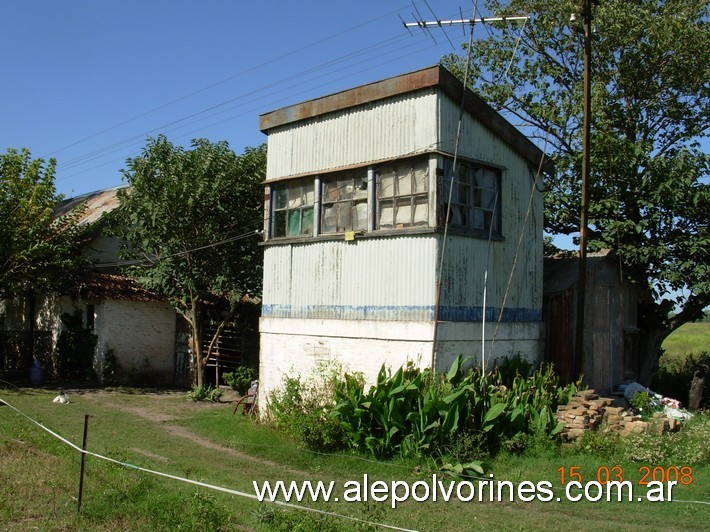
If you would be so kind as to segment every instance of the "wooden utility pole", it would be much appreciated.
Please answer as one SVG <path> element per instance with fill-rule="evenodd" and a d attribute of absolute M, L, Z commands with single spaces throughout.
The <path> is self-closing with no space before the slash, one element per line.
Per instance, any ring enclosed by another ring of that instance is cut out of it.
<path fill-rule="evenodd" d="M 592 15 L 592 0 L 583 0 L 581 10 L 584 46 L 583 112 L 583 133 L 581 191 L 580 238 L 579 267 L 577 293 L 577 305 L 574 368 L 574 372 L 578 375 L 583 371 L 585 358 L 584 351 L 584 330 L 585 318 L 586 284 L 587 235 L 588 213 L 589 173 L 591 123 L 591 49 L 592 31 L 591 27 Z"/>

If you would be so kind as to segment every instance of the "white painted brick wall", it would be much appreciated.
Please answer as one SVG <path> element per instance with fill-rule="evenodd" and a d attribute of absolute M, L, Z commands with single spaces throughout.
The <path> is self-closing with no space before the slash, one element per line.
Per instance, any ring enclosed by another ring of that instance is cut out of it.
<path fill-rule="evenodd" d="M 139 369 L 147 369 L 152 372 L 159 372 L 165 374 L 165 382 L 171 382 L 173 377 L 175 353 L 175 333 L 176 313 L 167 303 L 155 302 L 138 302 L 114 300 L 107 300 L 95 303 L 95 332 L 98 336 L 98 364 L 100 365 L 107 350 L 112 349 L 122 369 L 134 368 Z"/>
<path fill-rule="evenodd" d="M 433 328 L 433 322 L 399 322 L 262 318 L 260 322 L 261 344 L 259 376 L 260 386 L 260 400 L 263 405 L 272 391 L 280 387 L 285 374 L 308 376 L 320 362 L 339 361 L 346 371 L 363 372 L 367 387 L 374 384 L 382 364 L 394 371 L 411 360 L 417 367 L 427 367 L 431 364 Z M 520 354 L 532 360 L 539 360 L 541 353 L 541 323 L 502 323 L 492 345 L 494 323 L 486 333 L 486 365 L 490 368 L 496 358 Z M 476 363 L 480 363 L 481 341 L 481 324 L 441 323 L 438 334 L 437 370 L 446 372 L 457 355 L 473 355 Z"/>

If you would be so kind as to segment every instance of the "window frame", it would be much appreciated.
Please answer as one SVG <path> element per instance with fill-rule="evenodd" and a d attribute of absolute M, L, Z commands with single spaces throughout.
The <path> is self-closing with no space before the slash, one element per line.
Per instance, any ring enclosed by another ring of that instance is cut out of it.
<path fill-rule="evenodd" d="M 452 211 L 449 217 L 449 228 L 476 235 L 502 237 L 502 188 L 503 168 L 465 159 L 457 161 L 457 170 L 454 174 L 454 190 L 452 194 L 451 207 Z M 447 217 L 449 194 L 449 184 L 453 161 L 452 157 L 444 157 L 442 170 L 439 181 L 439 226 L 443 227 Z M 462 168 L 466 169 L 467 180 L 461 182 Z M 493 187 L 489 187 L 491 177 L 493 181 Z M 483 220 L 482 224 L 478 224 L 477 220 Z"/>
<path fill-rule="evenodd" d="M 279 182 L 271 185 L 270 196 L 271 204 L 269 224 L 269 237 L 275 239 L 294 238 L 305 238 L 315 236 L 315 212 L 317 204 L 315 190 L 315 184 L 312 178 L 299 179 Z M 298 211 L 298 232 L 294 234 L 289 234 L 291 216 Z M 310 225 L 310 231 L 304 233 L 303 226 L 305 217 L 304 211 L 311 210 Z M 283 234 L 277 234 L 277 228 L 283 221 Z M 285 203 L 280 204 L 281 196 L 279 195 L 284 192 L 286 193 Z M 299 196 L 299 204 L 288 205 L 297 199 L 295 196 Z M 279 221 L 280 213 L 284 213 L 284 218 Z M 312 201 L 308 203 L 308 195 L 312 196 Z M 299 190 L 298 194 L 290 194 L 297 189 Z"/>
<path fill-rule="evenodd" d="M 369 214 L 371 209 L 368 191 L 368 184 L 369 166 L 319 175 L 320 224 L 318 232 L 319 235 L 336 235 L 352 231 L 357 232 L 367 232 L 369 228 Z M 326 227 L 331 216 L 335 216 L 335 223 Z M 365 206 L 364 213 L 358 211 L 363 204 Z M 334 214 L 329 213 L 326 209 L 334 209 Z"/>
<path fill-rule="evenodd" d="M 375 231 L 396 231 L 415 228 L 430 227 L 430 190 L 431 154 L 427 154 L 388 161 L 378 166 L 374 171 L 375 191 Z M 410 166 L 408 189 L 402 192 L 399 187 L 403 181 L 401 169 Z M 383 195 L 384 186 L 383 182 L 384 176 L 391 173 L 392 183 L 392 194 Z M 387 224 L 382 224 L 382 214 L 390 203 L 392 212 L 391 223 Z M 409 222 L 403 222 L 398 219 L 401 207 L 409 207 Z M 417 172 L 423 170 L 424 173 L 420 181 L 423 185 L 423 190 L 418 190 Z M 424 207 L 424 217 L 418 221 L 417 209 Z"/>

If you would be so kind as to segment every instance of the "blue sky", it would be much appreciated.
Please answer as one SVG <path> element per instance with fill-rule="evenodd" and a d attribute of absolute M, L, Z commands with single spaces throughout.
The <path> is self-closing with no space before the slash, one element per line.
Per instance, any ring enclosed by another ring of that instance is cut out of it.
<path fill-rule="evenodd" d="M 102 1 L 76 0 L 9 0 L 3 4 L 0 22 L 0 64 L 3 73 L 0 85 L 0 150 L 27 147 L 34 157 L 57 158 L 57 191 L 70 196 L 121 184 L 120 170 L 126 159 L 139 154 L 149 135 L 165 134 L 173 142 L 187 145 L 192 138 L 205 137 L 212 141 L 226 140 L 237 153 L 267 140 L 258 127 L 259 114 L 297 102 L 435 64 L 454 48 L 441 30 L 434 31 L 434 39 L 417 29 L 411 36 L 399 20 L 413 21 L 416 13 L 411 2 L 360 0 L 353 2 L 310 0 L 296 2 L 217 0 L 201 2 L 181 0 Z M 467 17 L 472 15 L 472 2 L 429 0 L 429 4 L 439 19 L 460 18 L 460 5 Z M 447 33 L 457 51 L 466 39 L 462 28 L 448 28 Z M 434 18 L 425 1 L 416 1 L 416 7 L 424 19 Z"/>

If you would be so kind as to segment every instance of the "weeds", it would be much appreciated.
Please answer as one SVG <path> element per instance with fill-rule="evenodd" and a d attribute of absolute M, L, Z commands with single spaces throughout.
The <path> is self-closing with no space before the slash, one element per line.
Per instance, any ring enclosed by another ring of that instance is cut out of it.
<path fill-rule="evenodd" d="M 342 370 L 338 365 L 324 364 L 318 367 L 311 378 L 303 379 L 299 376 L 284 378 L 283 386 L 271 394 L 269 411 L 277 426 L 293 436 L 310 449 L 319 450 L 334 450 L 343 447 L 343 428 L 330 414 L 335 405 L 334 389 Z"/>
<path fill-rule="evenodd" d="M 257 370 L 248 366 L 240 366 L 235 368 L 234 372 L 226 373 L 222 375 L 223 381 L 240 395 L 245 395 L 250 387 L 252 382 L 257 379 Z"/>
<path fill-rule="evenodd" d="M 566 403 L 575 390 L 575 386 L 559 387 L 559 380 L 550 366 L 542 366 L 534 371 L 521 359 L 503 365 L 506 377 L 498 370 L 484 375 L 480 370 L 463 371 L 463 357 L 458 357 L 446 374 L 414 367 L 411 363 L 391 374 L 382 366 L 375 385 L 365 393 L 362 376 L 343 374 L 340 368 L 321 367 L 309 380 L 286 376 L 283 386 L 272 395 L 270 411 L 276 423 L 310 448 L 323 450 L 347 447 L 379 457 L 399 456 L 404 458 L 430 456 L 447 457 L 457 463 L 479 461 L 501 449 L 518 452 L 530 447 L 544 450 L 555 446 L 552 438 L 562 427 L 554 421 L 554 411 L 558 404 Z"/>
<path fill-rule="evenodd" d="M 202 387 L 197 385 L 193 385 L 192 390 L 188 392 L 188 396 L 192 401 L 199 402 L 201 401 L 218 402 L 223 393 L 220 389 L 208 384 L 207 386 Z"/>

